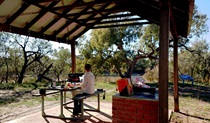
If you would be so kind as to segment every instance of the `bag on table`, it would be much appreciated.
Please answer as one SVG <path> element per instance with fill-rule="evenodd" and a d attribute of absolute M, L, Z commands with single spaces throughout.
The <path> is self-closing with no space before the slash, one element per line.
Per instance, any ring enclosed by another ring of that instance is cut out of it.
<path fill-rule="evenodd" d="M 117 84 L 120 95 L 121 96 L 128 96 L 133 95 L 133 86 L 129 78 L 123 78 L 118 80 L 117 79 Z"/>

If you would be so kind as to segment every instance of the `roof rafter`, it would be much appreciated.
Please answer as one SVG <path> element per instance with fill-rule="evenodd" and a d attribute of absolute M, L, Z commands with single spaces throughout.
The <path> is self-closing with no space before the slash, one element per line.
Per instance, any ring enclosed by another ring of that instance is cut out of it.
<path fill-rule="evenodd" d="M 111 9 L 106 9 L 95 11 L 89 11 L 85 13 L 81 13 L 84 15 L 91 14 L 98 14 L 104 12 L 105 13 L 106 12 L 110 12 L 115 13 L 125 11 L 133 10 L 136 8 L 130 7 L 129 9 L 129 7 L 125 9 L 120 7 Z M 74 16 L 78 14 L 79 13 L 70 13 L 72 14 L 67 14 L 67 16 Z"/>
<path fill-rule="evenodd" d="M 133 21 L 146 20 L 143 18 L 130 18 L 126 19 L 121 19 L 115 20 L 103 21 L 96 23 L 99 24 L 104 24 L 115 23 L 122 22 Z"/>
<path fill-rule="evenodd" d="M 25 27 L 24 28 L 24 29 L 28 29 L 34 24 L 42 17 L 48 12 L 41 9 L 41 11 L 31 22 L 27 23 Z M 58 2 L 59 1 L 56 1 L 52 2 L 49 6 L 48 4 L 47 8 L 51 8 L 57 4 Z"/>
<path fill-rule="evenodd" d="M 72 22 L 71 21 L 67 21 L 62 27 L 55 31 L 54 35 L 56 35 L 62 31 L 63 29 L 68 28 L 68 27 Z M 88 11 L 90 8 L 91 7 L 87 7 L 81 11 L 81 13 L 84 12 Z M 75 20 L 79 17 L 81 16 L 78 14 L 75 16 L 74 16 L 73 20 Z M 79 25 L 80 25 L 80 24 L 79 23 Z"/>
<path fill-rule="evenodd" d="M 136 16 L 134 14 L 128 13 L 130 14 L 125 14 L 113 15 L 105 17 L 96 17 L 88 20 L 86 19 L 77 19 L 80 21 L 88 21 L 94 20 L 98 20 L 102 19 L 100 20 L 105 19 L 118 18 L 123 17 Z"/>
<path fill-rule="evenodd" d="M 39 31 L 44 32 L 48 29 L 63 17 L 59 16 L 58 16 L 56 17 L 53 19 L 51 19 L 53 20 L 44 27 Z M 64 10 L 61 14 L 61 15 L 66 14 L 72 9 L 66 9 L 68 10 Z"/>
<path fill-rule="evenodd" d="M 21 1 L 33 3 L 38 3 L 51 2 L 56 2 L 54 1 L 60 2 L 60 0 L 23 0 Z"/>
<path fill-rule="evenodd" d="M 110 5 L 109 3 L 108 3 L 104 5 L 98 10 L 103 10 L 104 9 Z M 91 16 L 86 19 L 90 19 L 95 17 L 94 16 L 98 15 L 96 14 L 92 14 Z M 68 36 L 71 34 L 69 32 L 68 35 L 65 36 Z M 82 23 L 88 23 L 86 22 L 82 21 L 84 22 Z M 86 27 L 90 27 L 88 26 L 90 25 L 87 26 L 86 24 Z M 76 37 L 77 36 L 73 37 L 73 39 Z M 84 33 L 83 31 L 81 35 Z M 71 40 L 71 41 L 75 41 L 73 40 Z M 100 21 L 102 20 L 97 20 Z M 78 26 L 77 28 L 79 28 Z M 89 28 L 85 28 L 87 29 Z M 69 41 L 69 40 L 68 39 L 68 41 Z"/>
<path fill-rule="evenodd" d="M 23 29 L 24 28 L 13 27 L 15 26 L 9 26 L 9 27 L 5 24 L 0 24 L 0 31 L 5 31 L 18 34 L 23 35 L 29 36 L 37 38 L 45 39 L 47 40 L 56 41 L 61 43 L 65 43 L 67 42 L 66 39 L 60 38 L 53 35 L 48 35 L 41 32 L 37 32 Z"/>
<path fill-rule="evenodd" d="M 105 28 L 115 27 L 126 26 L 138 25 L 151 24 L 151 22 L 137 22 L 133 23 L 119 24 L 112 25 L 98 26 L 92 27 L 92 29 Z"/>
<path fill-rule="evenodd" d="M 97 4 L 104 4 L 108 3 L 108 4 L 120 2 L 121 2 L 121 3 L 129 0 L 96 0 L 92 2 L 84 2 L 83 0 L 83 2 L 72 5 L 68 5 L 56 7 L 54 7 L 54 10 L 61 10 L 70 8 L 83 7 L 89 6 L 93 6 Z"/>
<path fill-rule="evenodd" d="M 95 25 L 90 25 L 86 26 L 86 28 L 81 32 L 80 33 L 80 34 L 76 35 L 78 36 L 75 36 L 70 40 L 67 41 L 74 41 L 79 37 L 82 35 L 88 30 L 94 26 Z M 104 9 L 111 4 L 106 4 L 99 9 L 99 10 L 103 10 Z M 97 14 L 92 14 L 91 16 L 86 19 L 91 19 L 95 17 Z M 107 15 L 103 15 L 104 17 L 108 16 L 109 13 L 105 14 Z M 103 19 L 99 19 L 99 20 L 96 21 L 99 22 Z M 83 23 L 85 23 L 84 21 Z"/>
<path fill-rule="evenodd" d="M 23 3 L 21 7 L 20 9 L 19 7 L 19 10 L 17 12 L 7 19 L 6 24 L 8 24 L 8 25 L 12 23 L 20 14 L 30 6 L 31 5 L 27 3 Z"/>
<path fill-rule="evenodd" d="M 41 5 L 36 3 L 31 3 L 34 5 L 42 9 L 50 12 L 62 18 L 62 17 L 72 22 L 77 22 L 75 23 L 81 24 L 76 20 L 74 20 L 65 15 L 63 15 L 55 11 L 51 8 L 47 8 Z"/>

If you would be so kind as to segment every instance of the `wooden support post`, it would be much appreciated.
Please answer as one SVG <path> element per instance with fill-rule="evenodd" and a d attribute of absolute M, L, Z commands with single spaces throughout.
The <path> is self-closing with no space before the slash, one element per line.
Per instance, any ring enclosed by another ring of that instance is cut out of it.
<path fill-rule="evenodd" d="M 175 112 L 179 112 L 179 102 L 178 87 L 178 38 L 174 38 L 174 59 L 173 57 L 174 63 L 174 110 Z"/>
<path fill-rule="evenodd" d="M 159 45 L 160 49 L 159 56 L 159 123 L 168 123 L 168 58 L 169 40 L 170 17 L 169 10 L 169 0 L 160 0 L 160 37 L 160 41 Z"/>
<path fill-rule="evenodd" d="M 75 47 L 75 42 L 74 40 L 71 44 L 71 52 L 72 66 L 72 73 L 75 73 L 76 71 L 76 60 Z"/>

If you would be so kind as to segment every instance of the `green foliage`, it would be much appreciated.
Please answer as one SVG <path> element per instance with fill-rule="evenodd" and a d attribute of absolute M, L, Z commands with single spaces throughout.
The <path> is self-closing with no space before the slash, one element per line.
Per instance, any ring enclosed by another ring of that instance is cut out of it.
<path fill-rule="evenodd" d="M 209 44 L 204 40 L 199 40 L 192 43 L 192 47 L 193 52 L 181 51 L 179 55 L 179 69 L 180 74 L 188 74 L 192 76 L 195 80 L 195 81 L 208 82 L 209 82 L 210 76 L 210 65 L 209 67 L 210 61 L 210 57 Z"/>
<path fill-rule="evenodd" d="M 0 89 L 5 90 L 13 90 L 15 88 L 16 84 L 12 83 L 0 83 Z"/>
<path fill-rule="evenodd" d="M 158 75 L 159 77 L 158 70 L 158 66 L 157 66 L 153 69 L 148 69 L 150 68 L 147 69 L 145 75 L 144 73 L 144 77 L 146 80 L 147 81 L 151 82 L 158 81 Z"/>
<path fill-rule="evenodd" d="M 207 23 L 206 23 L 208 19 L 206 14 L 201 14 L 203 13 L 199 12 L 197 6 L 195 6 L 193 13 L 193 15 L 191 28 L 190 32 L 191 31 L 189 36 L 188 37 L 188 38 L 199 37 L 204 33 L 208 32 L 209 31 L 208 28 Z"/>
<path fill-rule="evenodd" d="M 2 70 L 3 74 L 2 75 L 3 81 L 9 82 L 10 80 L 11 79 L 20 84 L 22 83 L 24 78 L 25 74 L 32 73 L 31 70 L 34 71 L 33 67 L 30 66 L 35 66 L 39 64 L 42 64 L 42 58 L 50 54 L 52 51 L 50 43 L 44 40 L 32 38 L 27 36 L 23 36 L 9 33 L 2 33 L 1 31 L 0 40 L 3 42 L 7 42 L 0 45 L 3 52 L 2 51 L 1 57 L 4 61 L 0 67 L 4 68 L 0 70 Z"/>
<path fill-rule="evenodd" d="M 114 73 L 118 72 L 121 77 L 122 77 L 124 73 L 128 73 L 130 76 L 132 72 L 138 59 L 147 57 L 145 55 L 139 57 L 139 44 L 139 40 L 140 32 L 142 31 L 142 27 L 140 26 L 129 26 L 127 27 L 122 27 L 105 29 L 101 29 L 93 30 L 91 34 L 91 39 L 86 44 L 80 45 L 80 48 L 84 57 L 84 61 L 88 63 L 92 63 L 93 65 L 93 71 L 94 71 L 99 74 L 103 74 L 105 70 L 106 71 L 109 71 L 113 73 Z"/>
<path fill-rule="evenodd" d="M 106 93 L 105 101 L 111 102 L 112 100 L 112 96 L 117 93 L 118 93 L 116 90 L 117 85 L 116 84 L 116 83 L 111 82 L 113 83 L 105 82 L 96 82 L 95 86 L 96 90 L 97 88 L 102 89 L 103 89 L 107 92 Z"/>
<path fill-rule="evenodd" d="M 2 106 L 13 102 L 17 102 L 17 99 L 13 97 L 4 98 L 0 97 L 0 106 Z"/>
<path fill-rule="evenodd" d="M 55 50 L 54 49 L 54 54 L 53 67 L 51 69 L 52 72 L 52 76 L 54 76 L 58 79 L 56 80 L 60 80 L 60 76 L 62 78 L 67 78 L 67 74 L 70 73 L 71 59 L 71 53 L 69 49 L 64 49 L 62 46 L 59 51 Z"/>

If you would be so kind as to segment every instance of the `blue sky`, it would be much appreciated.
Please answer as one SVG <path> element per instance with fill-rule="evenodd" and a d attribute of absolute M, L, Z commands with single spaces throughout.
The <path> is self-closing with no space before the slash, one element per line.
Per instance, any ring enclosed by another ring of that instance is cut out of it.
<path fill-rule="evenodd" d="M 207 14 L 208 21 L 207 22 L 209 28 L 210 30 L 210 0 L 195 0 L 195 5 L 199 6 L 198 7 L 198 11 L 199 11 L 203 14 Z M 208 34 L 203 35 L 203 38 L 207 40 L 207 42 L 209 42 L 210 44 L 210 32 L 206 33 Z"/>

